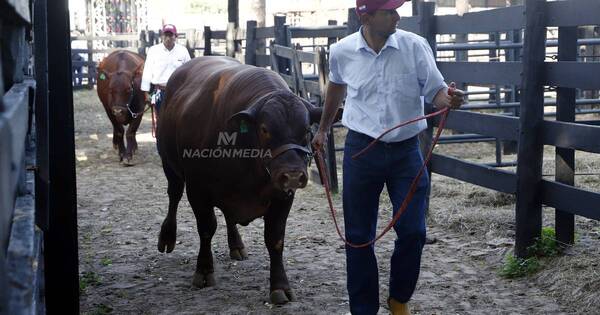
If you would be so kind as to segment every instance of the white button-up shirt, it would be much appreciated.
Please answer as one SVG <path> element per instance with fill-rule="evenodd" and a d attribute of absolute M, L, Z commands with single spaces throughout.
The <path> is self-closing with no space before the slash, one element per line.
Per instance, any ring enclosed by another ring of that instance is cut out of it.
<path fill-rule="evenodd" d="M 150 91 L 150 84 L 166 85 L 167 82 L 172 73 L 180 66 L 191 59 L 188 51 L 184 46 L 177 44 L 169 51 L 162 43 L 153 46 L 148 50 L 144 66 L 141 85 L 141 91 Z"/>
<path fill-rule="evenodd" d="M 414 33 L 398 30 L 388 38 L 379 54 L 369 47 L 361 32 L 362 29 L 348 36 L 331 46 L 329 58 L 330 67 L 329 80 L 334 83 L 347 85 L 347 93 L 342 120 L 342 124 L 348 128 L 375 138 L 391 127 L 424 114 L 423 99 L 430 104 L 439 90 L 447 87 L 441 74 L 438 69 L 431 49 L 427 41 Z M 397 129 L 382 138 L 383 142 L 395 142 L 411 138 L 428 127 L 425 119 L 416 123 Z"/>

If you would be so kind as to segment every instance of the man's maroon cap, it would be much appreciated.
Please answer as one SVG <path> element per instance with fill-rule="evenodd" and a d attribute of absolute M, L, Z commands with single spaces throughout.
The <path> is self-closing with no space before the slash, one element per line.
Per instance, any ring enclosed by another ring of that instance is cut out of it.
<path fill-rule="evenodd" d="M 165 33 L 169 32 L 176 36 L 177 34 L 177 30 L 175 26 L 176 25 L 170 24 L 165 24 L 162 29 L 162 32 Z"/>
<path fill-rule="evenodd" d="M 407 1 L 411 0 L 356 0 L 356 13 L 360 16 L 367 13 L 372 13 L 378 10 L 387 10 L 396 9 L 403 5 Z"/>

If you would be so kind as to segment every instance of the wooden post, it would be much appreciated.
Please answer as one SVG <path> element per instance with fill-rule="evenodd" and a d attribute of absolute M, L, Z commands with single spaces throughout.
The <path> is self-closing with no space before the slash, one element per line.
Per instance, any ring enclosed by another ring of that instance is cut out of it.
<path fill-rule="evenodd" d="M 434 13 L 435 14 L 435 2 L 419 2 L 419 35 L 423 36 L 428 42 L 431 47 L 434 57 L 436 57 L 436 29 Z M 428 128 L 419 134 L 420 146 L 421 152 L 425 155 L 431 147 L 433 135 L 434 119 L 428 119 L 427 124 L 428 124 Z M 426 212 L 429 213 L 429 199 L 431 187 L 431 177 L 432 173 L 430 165 L 428 165 L 427 169 L 429 177 L 429 182 L 426 195 Z M 424 105 L 424 110 L 426 114 L 434 111 L 432 104 L 426 103 Z"/>
<path fill-rule="evenodd" d="M 87 40 L 88 59 L 87 62 L 87 75 L 88 83 L 87 88 L 89 89 L 93 89 L 95 81 L 95 76 L 96 72 L 95 65 L 93 59 L 93 41 L 91 40 Z"/>
<path fill-rule="evenodd" d="M 511 89 L 511 92 L 507 93 L 505 101 L 508 102 L 520 102 L 520 97 L 518 92 L 519 86 L 515 85 L 511 85 L 507 87 Z M 510 141 L 506 140 L 508 141 L 503 141 L 503 154 L 513 154 L 517 153 L 517 141 Z M 522 50 L 519 48 L 514 48 L 512 49 L 507 49 L 506 51 L 507 61 L 517 61 L 521 60 L 520 54 Z M 515 30 L 507 32 L 507 39 L 515 43 L 521 43 L 522 39 L 521 30 Z M 513 116 L 518 117 L 520 114 L 519 108 L 514 108 L 510 109 L 507 109 L 508 112 L 512 112 Z"/>
<path fill-rule="evenodd" d="M 575 153 L 574 150 L 570 149 L 556 147 L 555 172 L 555 180 L 564 184 L 574 186 Z M 576 61 L 577 57 L 577 27 L 559 27 L 558 48 L 558 61 Z M 559 121 L 571 122 L 575 121 L 575 115 L 576 89 L 559 87 L 557 90 L 557 113 L 556 120 Z M 575 223 L 573 214 L 562 211 L 559 209 L 555 209 L 555 216 L 556 238 L 562 244 L 573 244 Z"/>
<path fill-rule="evenodd" d="M 328 50 L 329 48 L 329 47 L 337 41 L 337 38 L 335 37 L 329 37 L 328 40 L 327 45 Z M 329 26 L 333 26 L 337 25 L 337 21 L 335 20 L 328 20 L 328 24 Z"/>
<path fill-rule="evenodd" d="M 327 152 L 326 159 L 328 170 L 329 181 L 331 185 L 332 192 L 337 194 L 339 191 L 339 186 L 337 172 L 337 164 L 335 146 L 335 141 L 334 130 L 333 125 L 329 131 L 327 146 Z M 331 44 L 336 42 L 337 38 L 331 37 L 328 40 L 328 50 Z M 333 20 L 329 20 L 327 25 L 337 25 L 337 21 Z M 329 74 L 325 73 L 323 74 L 326 76 Z M 319 66 L 318 64 L 314 66 Z M 322 90 L 324 92 L 326 91 Z"/>
<path fill-rule="evenodd" d="M 237 34 L 239 27 L 239 0 L 228 0 L 228 21 L 229 21 L 227 29 L 227 37 L 226 56 L 234 57 L 241 52 L 241 41 L 237 40 Z"/>
<path fill-rule="evenodd" d="M 288 46 L 287 29 L 285 26 L 286 20 L 286 15 L 276 15 L 274 18 L 275 35 L 275 39 L 274 43 L 280 45 L 284 46 Z M 280 73 L 286 74 L 290 74 L 290 61 L 283 58 L 277 57 L 278 62 L 278 66 Z"/>
<path fill-rule="evenodd" d="M 212 55 L 211 42 L 212 36 L 212 32 L 210 26 L 205 26 L 204 29 L 204 51 L 203 55 L 205 56 L 209 56 Z"/>
<path fill-rule="evenodd" d="M 77 233 L 77 216 L 75 170 L 75 158 L 74 125 L 69 36 L 68 0 L 52 1 L 47 7 L 47 22 L 48 42 L 53 45 L 48 47 L 48 68 L 49 108 L 49 121 L 50 197 L 49 228 L 44 235 L 44 246 L 46 309 L 49 314 L 79 314 L 78 248 Z"/>
<path fill-rule="evenodd" d="M 49 143 L 48 126 L 49 122 L 48 117 L 48 70 L 47 9 L 46 0 L 36 0 L 34 3 L 34 29 L 35 39 L 34 43 L 36 92 L 35 97 L 36 156 L 35 187 L 36 225 L 40 227 L 43 231 L 48 231 L 49 207 L 49 188 L 50 184 L 49 167 Z"/>
<path fill-rule="evenodd" d="M 349 8 L 348 11 L 347 33 L 347 36 L 358 31 L 360 29 L 361 23 L 359 17 L 357 16 L 355 8 Z"/>
<path fill-rule="evenodd" d="M 140 44 L 138 48 L 138 53 L 144 57 L 145 60 L 146 56 L 146 47 L 148 47 L 148 46 L 145 29 L 140 32 L 139 40 L 139 44 Z"/>
<path fill-rule="evenodd" d="M 423 1 L 419 0 L 412 0 L 412 15 L 415 16 L 419 15 L 419 4 Z"/>
<path fill-rule="evenodd" d="M 246 32 L 246 47 L 245 64 L 252 65 L 257 65 L 256 55 L 257 53 L 257 44 L 256 35 L 257 21 L 251 21 L 247 21 Z"/>
<path fill-rule="evenodd" d="M 493 32 L 489 34 L 489 41 L 494 42 L 495 48 L 489 50 L 489 56 L 490 62 L 499 62 L 498 56 L 498 51 L 500 43 L 500 36 L 499 32 Z M 496 91 L 492 94 L 489 94 L 489 103 L 495 102 L 498 107 L 500 107 L 502 102 L 500 95 L 500 90 L 501 86 L 497 84 L 492 88 Z M 502 148 L 500 139 L 496 138 L 495 144 L 496 148 L 495 152 L 496 160 L 496 165 L 501 165 L 502 161 Z"/>
<path fill-rule="evenodd" d="M 530 256 L 529 247 L 535 243 L 536 239 L 540 237 L 542 224 L 541 189 L 543 151 L 542 130 L 544 103 L 543 92 L 546 30 L 545 25 L 545 0 L 526 0 L 526 17 L 523 62 L 522 91 L 519 146 L 517 168 L 516 219 L 515 255 L 522 258 Z"/>

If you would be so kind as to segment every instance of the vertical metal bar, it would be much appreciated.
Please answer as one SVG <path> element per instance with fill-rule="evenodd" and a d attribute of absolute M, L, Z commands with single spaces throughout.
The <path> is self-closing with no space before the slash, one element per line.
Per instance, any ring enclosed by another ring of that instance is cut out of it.
<path fill-rule="evenodd" d="M 48 112 L 48 77 L 47 73 L 48 69 L 47 13 L 46 0 L 36 0 L 34 3 L 35 65 L 35 75 L 36 85 L 35 108 L 36 146 L 35 198 L 36 196 L 36 224 L 44 231 L 48 231 L 49 179 L 49 161 Z"/>
<path fill-rule="evenodd" d="M 205 26 L 204 29 L 204 51 L 203 55 L 205 56 L 209 56 L 212 55 L 211 41 L 212 37 L 212 32 L 210 26 Z"/>
<path fill-rule="evenodd" d="M 286 21 L 286 15 L 277 15 L 274 17 L 275 33 L 275 44 L 289 47 L 288 44 L 289 41 L 288 36 L 288 31 L 285 25 Z M 284 74 L 291 74 L 291 69 L 289 60 L 280 57 L 276 57 L 278 61 L 278 68 L 280 72 Z"/>
<path fill-rule="evenodd" d="M 253 65 L 257 65 L 256 55 L 257 53 L 257 45 L 256 34 L 257 22 L 251 20 L 247 21 L 246 32 L 246 45 L 245 64 Z"/>
<path fill-rule="evenodd" d="M 420 2 L 419 7 L 419 35 L 423 36 L 428 42 L 433 52 L 435 60 L 437 54 L 436 49 L 436 34 L 435 15 L 435 2 Z M 428 128 L 419 134 L 420 144 L 420 148 L 423 153 L 428 152 L 431 147 L 433 135 L 434 119 L 427 119 Z M 431 183 L 431 165 L 427 165 L 427 169 L 429 177 L 429 182 L 426 195 L 426 211 L 429 212 L 429 202 Z M 429 113 L 433 112 L 433 105 L 425 102 L 425 113 Z"/>
<path fill-rule="evenodd" d="M 353 33 L 358 31 L 361 25 L 361 23 L 356 13 L 355 8 L 349 8 L 348 11 L 347 33 L 347 35 L 349 35 Z"/>
<path fill-rule="evenodd" d="M 489 40 L 494 42 L 494 48 L 489 51 L 490 62 L 499 62 L 499 56 L 498 51 L 500 43 L 500 36 L 499 32 L 494 32 L 489 34 Z M 492 100 L 493 100 L 499 108 L 501 106 L 500 91 L 501 86 L 496 84 L 494 87 L 494 93 L 490 95 L 490 104 Z M 502 165 L 502 154 L 501 141 L 498 139 L 496 139 L 495 144 L 495 156 L 497 165 Z"/>
<path fill-rule="evenodd" d="M 570 149 L 556 147 L 555 172 L 555 177 L 556 181 L 569 185 L 574 185 L 575 154 L 574 150 Z M 559 27 L 558 50 L 558 55 L 559 61 L 575 61 L 577 57 L 577 27 Z M 559 87 L 557 91 L 557 113 L 556 120 L 559 121 L 571 122 L 575 121 L 576 99 L 576 89 Z M 555 209 L 555 218 L 556 236 L 558 241 L 564 244 L 574 244 L 574 232 L 575 224 L 574 215 L 570 213 Z"/>

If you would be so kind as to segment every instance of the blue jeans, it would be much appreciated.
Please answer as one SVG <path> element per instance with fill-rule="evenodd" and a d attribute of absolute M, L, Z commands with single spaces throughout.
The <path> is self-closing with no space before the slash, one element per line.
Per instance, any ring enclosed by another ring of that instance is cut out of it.
<path fill-rule="evenodd" d="M 391 143 L 378 142 L 372 149 L 355 160 L 350 157 L 366 147 L 373 139 L 363 134 L 349 130 L 345 143 L 343 167 L 343 203 L 346 238 L 352 243 L 357 244 L 368 242 L 376 236 L 376 229 L 380 195 L 385 183 L 392 203 L 394 214 L 399 209 L 423 161 L 417 136 L 401 142 Z M 428 187 L 428 178 L 426 169 L 419 181 L 416 191 L 406 210 L 394 226 L 397 237 L 391 259 L 389 296 L 400 302 L 405 303 L 410 299 L 415 289 L 419 273 L 422 250 L 425 243 L 426 230 L 425 217 L 426 195 Z M 372 246 L 358 249 L 346 246 L 347 278 L 347 286 L 352 314 L 377 314 L 379 307 L 379 288 L 377 260 Z"/>

